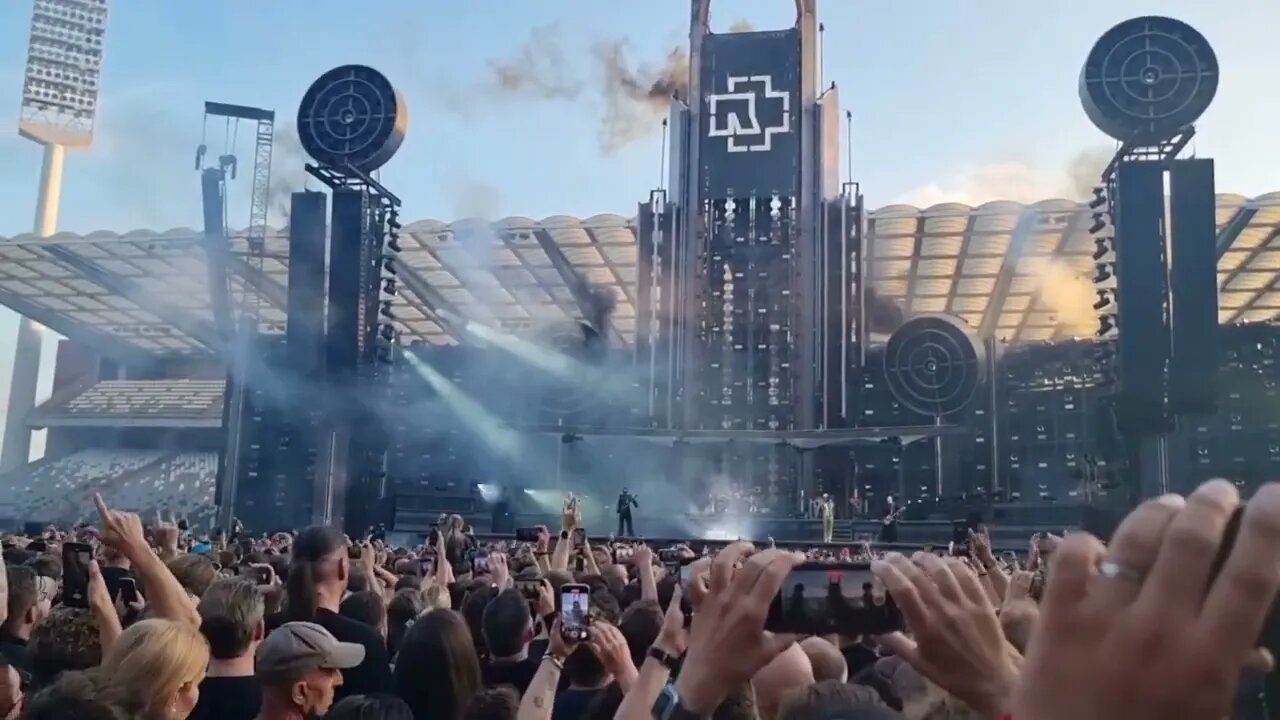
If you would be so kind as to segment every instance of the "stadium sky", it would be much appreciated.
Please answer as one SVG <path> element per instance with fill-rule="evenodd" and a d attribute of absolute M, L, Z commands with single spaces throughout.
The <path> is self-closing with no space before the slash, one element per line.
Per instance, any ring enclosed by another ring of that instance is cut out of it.
<path fill-rule="evenodd" d="M 331 66 L 354 62 L 378 67 L 405 92 L 411 116 L 407 140 L 382 177 L 404 199 L 407 218 L 615 213 L 630 214 L 660 178 L 658 129 L 609 154 L 597 141 L 602 110 L 601 69 L 592 48 L 623 40 L 630 66 L 656 65 L 687 37 L 688 0 L 478 0 L 444 3 L 434 0 L 112 0 L 95 147 L 68 155 L 59 229 L 76 232 L 200 226 L 199 183 L 193 165 L 205 99 L 274 108 L 289 120 L 309 82 Z M 1073 160 L 1107 155 L 1112 145 L 1085 119 L 1076 93 L 1079 70 L 1092 41 L 1117 21 L 1140 14 L 1166 14 L 1188 21 L 1206 35 L 1218 52 L 1223 74 L 1216 101 L 1199 125 L 1198 154 L 1217 158 L 1218 190 L 1253 195 L 1280 189 L 1279 60 L 1272 29 L 1280 24 L 1280 4 L 1267 0 L 895 0 L 818 0 L 825 28 L 825 80 L 840 85 L 842 103 L 855 116 L 854 171 L 873 207 L 900 201 L 927 205 L 946 200 L 976 203 L 998 198 L 1028 201 L 1074 193 Z M 31 7 L 29 0 L 0 1 L 0 98 L 10 97 L 10 111 L 0 117 L 0 238 L 30 231 L 40 164 L 40 149 L 15 134 Z M 499 90 L 492 64 L 519 60 L 522 49 L 536 44 L 539 62 L 553 44 L 565 62 L 559 89 L 578 88 L 573 99 L 542 99 Z M 719 0 L 712 4 L 713 30 L 724 31 L 741 19 L 760 29 L 784 28 L 795 19 L 791 0 Z M 15 318 L 6 311 L 0 313 L 0 387 L 6 387 Z M 274 168 L 279 186 L 298 182 L 301 158 L 279 151 Z M 244 172 L 233 199 L 232 222 L 242 226 L 249 175 Z M 237 149 L 246 170 L 251 163 L 251 129 L 242 128 Z M 209 126 L 211 153 L 222 150 L 223 126 Z"/>

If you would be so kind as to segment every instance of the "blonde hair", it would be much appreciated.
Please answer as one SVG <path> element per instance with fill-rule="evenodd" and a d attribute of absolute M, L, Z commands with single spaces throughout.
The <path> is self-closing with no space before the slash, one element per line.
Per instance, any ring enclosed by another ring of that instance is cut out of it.
<path fill-rule="evenodd" d="M 422 590 L 422 593 L 425 605 L 428 610 L 451 609 L 451 597 L 448 588 L 442 585 L 436 583 L 432 583 Z"/>
<path fill-rule="evenodd" d="M 205 675 L 210 655 L 207 641 L 196 627 L 164 619 L 149 619 L 137 623 L 122 633 L 103 658 L 98 677 L 101 692 L 108 696 L 112 703 L 138 717 L 158 719 L 169 717 L 169 707 L 176 693 L 185 685 L 199 683 Z"/>

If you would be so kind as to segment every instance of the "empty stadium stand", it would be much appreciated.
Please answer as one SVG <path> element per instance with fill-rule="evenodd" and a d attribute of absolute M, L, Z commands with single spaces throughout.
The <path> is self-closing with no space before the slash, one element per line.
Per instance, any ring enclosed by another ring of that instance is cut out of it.
<path fill-rule="evenodd" d="M 66 524 L 94 519 L 93 495 L 98 492 L 114 507 L 140 513 L 147 517 L 158 511 L 172 512 L 180 518 L 186 517 L 193 526 L 207 530 L 212 517 L 218 459 L 216 452 L 170 452 L 155 450 L 118 450 L 90 449 L 52 460 L 42 460 L 0 478 L 0 519 L 11 526 L 25 522 Z"/>
<path fill-rule="evenodd" d="M 89 425 L 148 426 L 171 425 L 190 427 L 219 427 L 221 422 L 224 390 L 224 380 L 171 379 L 167 380 L 102 380 L 84 389 L 76 389 L 64 396 L 55 396 L 41 406 L 29 417 L 28 424 L 39 427 Z"/>

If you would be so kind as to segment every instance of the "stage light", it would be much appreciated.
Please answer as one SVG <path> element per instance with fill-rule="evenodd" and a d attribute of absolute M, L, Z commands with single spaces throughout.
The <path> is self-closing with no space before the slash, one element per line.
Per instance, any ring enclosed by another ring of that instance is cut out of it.
<path fill-rule="evenodd" d="M 395 258 L 393 257 L 385 257 L 383 267 L 385 272 L 392 276 L 396 276 L 398 274 L 394 264 Z"/>
<path fill-rule="evenodd" d="M 393 342 L 395 338 L 395 330 L 393 326 L 389 324 L 381 324 L 379 333 L 382 338 L 388 342 Z"/>
<path fill-rule="evenodd" d="M 1102 310 L 1112 303 L 1107 292 L 1104 290 L 1098 290 L 1096 293 L 1098 299 L 1093 304 L 1093 308 L 1096 310 Z"/>
<path fill-rule="evenodd" d="M 1112 238 L 1105 236 L 1094 238 L 1095 246 L 1095 250 L 1092 255 L 1092 259 L 1095 261 L 1101 261 L 1110 251 L 1110 247 L 1109 243 Z"/>
<path fill-rule="evenodd" d="M 1110 268 L 1111 263 L 1097 263 L 1095 266 L 1095 274 L 1093 278 L 1093 283 L 1102 283 L 1108 281 L 1112 276 Z"/>
<path fill-rule="evenodd" d="M 1088 207 L 1095 210 L 1107 202 L 1106 189 L 1104 186 L 1093 186 L 1092 191 L 1094 196 L 1088 203 Z"/>
<path fill-rule="evenodd" d="M 1099 317 L 1099 328 L 1096 334 L 1098 337 L 1102 337 L 1117 327 L 1114 316 L 1109 314 L 1104 314 Z"/>
<path fill-rule="evenodd" d="M 388 241 L 385 248 L 395 253 L 398 253 L 402 251 L 402 247 L 398 241 L 398 236 L 393 233 L 389 235 Z"/>
<path fill-rule="evenodd" d="M 395 319 L 395 315 L 392 309 L 392 301 L 386 300 L 381 302 L 379 311 L 381 316 L 390 319 Z"/>
<path fill-rule="evenodd" d="M 387 225 L 393 232 L 397 232 L 402 228 L 402 224 L 398 220 L 398 211 L 393 208 L 389 213 L 387 219 Z"/>
<path fill-rule="evenodd" d="M 1092 216 L 1093 221 L 1088 230 L 1088 234 L 1096 234 L 1105 228 L 1107 224 L 1103 213 L 1099 212 L 1095 212 Z"/>
<path fill-rule="evenodd" d="M 398 287 L 395 279 L 391 277 L 383 278 L 382 293 L 394 297 L 398 296 Z"/>

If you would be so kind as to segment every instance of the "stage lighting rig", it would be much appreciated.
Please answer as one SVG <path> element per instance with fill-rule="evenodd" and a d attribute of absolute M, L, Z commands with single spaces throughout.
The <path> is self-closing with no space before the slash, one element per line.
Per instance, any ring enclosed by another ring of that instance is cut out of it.
<path fill-rule="evenodd" d="M 1101 261 L 1112 252 L 1111 245 L 1113 238 L 1109 236 L 1100 236 L 1094 238 L 1095 250 L 1092 255 L 1092 259 L 1096 262 Z"/>
<path fill-rule="evenodd" d="M 1093 304 L 1093 308 L 1096 310 L 1102 310 L 1112 304 L 1109 291 L 1105 289 L 1100 289 L 1096 291 L 1097 299 Z"/>
<path fill-rule="evenodd" d="M 1114 263 L 1104 262 L 1095 264 L 1095 274 L 1092 281 L 1096 284 L 1104 283 L 1111 279 L 1113 270 Z"/>
<path fill-rule="evenodd" d="M 1105 186 L 1099 185 L 1092 188 L 1093 197 L 1087 204 L 1091 210 L 1096 210 L 1108 202 L 1108 199 Z"/>
<path fill-rule="evenodd" d="M 382 293 L 387 296 L 394 297 L 398 296 L 398 286 L 394 277 L 386 277 L 382 279 Z"/>
<path fill-rule="evenodd" d="M 1088 234 L 1093 235 L 1098 233 L 1105 229 L 1108 223 L 1105 213 L 1096 211 L 1092 215 L 1092 223 L 1088 229 Z"/>
<path fill-rule="evenodd" d="M 1114 330 L 1118 328 L 1118 324 L 1116 320 L 1116 316 L 1112 314 L 1103 314 L 1099 316 L 1099 328 L 1095 336 L 1102 337 Z"/>

